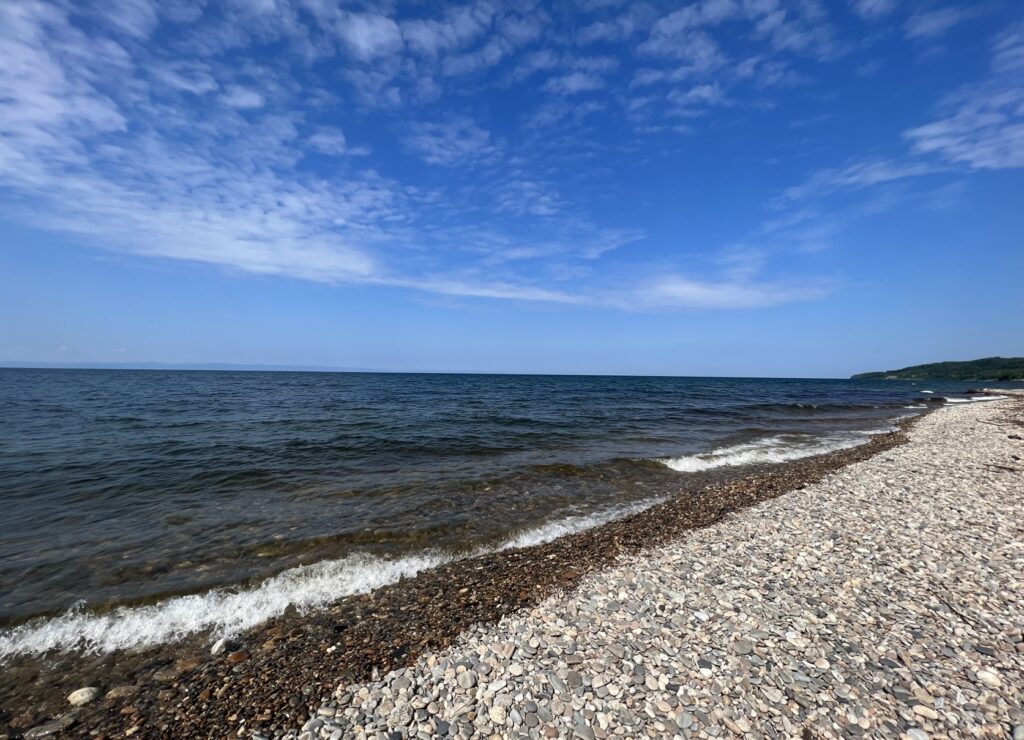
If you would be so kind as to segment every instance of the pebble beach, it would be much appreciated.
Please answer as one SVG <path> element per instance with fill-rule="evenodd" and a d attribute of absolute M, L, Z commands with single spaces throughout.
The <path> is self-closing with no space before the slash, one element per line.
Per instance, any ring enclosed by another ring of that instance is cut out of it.
<path fill-rule="evenodd" d="M 306 721 L 284 734 L 286 738 L 523 737 L 899 737 L 914 740 L 944 737 L 1024 737 L 1024 398 L 946 407 L 917 421 L 906 443 L 836 471 L 819 482 L 740 511 L 650 552 L 625 556 L 614 566 L 588 576 L 576 588 L 462 635 L 449 649 L 421 654 L 414 664 L 363 682 L 344 682 Z"/>
<path fill-rule="evenodd" d="M 316 610 L 294 611 L 226 639 L 200 635 L 174 644 L 102 655 L 55 653 L 9 661 L 0 675 L 0 738 L 82 737 L 322 739 L 468 737 L 905 737 L 1024 737 L 1024 391 L 998 400 L 941 405 L 855 447 L 720 478 L 695 476 L 677 495 L 644 511 L 550 542 L 452 562 Z"/>

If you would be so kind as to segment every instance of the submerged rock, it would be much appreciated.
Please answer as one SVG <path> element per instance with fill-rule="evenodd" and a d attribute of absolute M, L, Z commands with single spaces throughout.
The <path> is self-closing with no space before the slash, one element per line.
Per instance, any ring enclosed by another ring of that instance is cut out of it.
<path fill-rule="evenodd" d="M 85 705 L 94 700 L 99 695 L 99 689 L 96 687 L 84 687 L 74 691 L 68 695 L 67 700 L 71 705 L 76 707 Z"/>

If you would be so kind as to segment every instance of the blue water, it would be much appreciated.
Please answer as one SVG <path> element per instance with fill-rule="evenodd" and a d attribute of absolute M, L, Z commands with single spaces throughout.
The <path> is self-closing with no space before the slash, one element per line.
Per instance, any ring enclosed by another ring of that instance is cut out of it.
<path fill-rule="evenodd" d="M 427 551 L 449 557 L 512 541 L 533 541 L 646 505 L 678 490 L 694 476 L 732 472 L 863 442 L 867 432 L 886 428 L 925 398 L 962 394 L 972 384 L 865 381 L 328 373 L 0 369 L 0 624 L 60 613 L 77 603 L 88 612 L 229 586 L 250 585 L 299 565 L 365 556 L 388 562 Z"/>

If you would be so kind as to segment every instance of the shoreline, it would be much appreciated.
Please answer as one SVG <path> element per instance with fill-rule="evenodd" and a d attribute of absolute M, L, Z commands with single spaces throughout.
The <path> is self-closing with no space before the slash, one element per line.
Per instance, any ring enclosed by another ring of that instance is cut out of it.
<path fill-rule="evenodd" d="M 1024 738 L 1024 418 L 1024 393 L 995 405 L 948 407 L 921 420 L 905 446 L 895 446 L 812 484 L 798 495 L 782 496 L 736 513 L 720 525 L 710 526 L 591 574 L 574 590 L 466 633 L 450 648 L 422 655 L 414 664 L 364 682 L 343 681 L 329 700 L 284 736 L 286 740 L 347 737 L 576 737 L 591 740 L 612 737 L 897 737 L 908 740 L 948 737 Z"/>
<path fill-rule="evenodd" d="M 875 435 L 856 447 L 755 469 L 754 473 L 725 479 L 697 475 L 672 498 L 636 514 L 539 545 L 450 562 L 361 595 L 351 596 L 307 614 L 286 613 L 238 636 L 223 653 L 211 656 L 207 636 L 139 651 L 122 651 L 96 657 L 71 654 L 13 658 L 5 667 L 0 692 L 5 697 L 0 716 L 0 730 L 17 737 L 33 728 L 62 726 L 62 733 L 81 736 L 134 731 L 145 736 L 211 736 L 242 721 L 247 735 L 258 730 L 272 735 L 317 706 L 339 678 L 365 680 L 380 672 L 412 663 L 420 654 L 448 647 L 473 626 L 492 623 L 517 610 L 534 607 L 552 594 L 573 590 L 585 576 L 613 566 L 619 560 L 676 540 L 686 532 L 712 525 L 733 512 L 817 482 L 831 473 L 906 442 L 906 430 L 928 413 L 901 421 L 899 432 Z M 95 701 L 69 712 L 66 695 L 83 686 L 96 686 L 102 690 Z"/>

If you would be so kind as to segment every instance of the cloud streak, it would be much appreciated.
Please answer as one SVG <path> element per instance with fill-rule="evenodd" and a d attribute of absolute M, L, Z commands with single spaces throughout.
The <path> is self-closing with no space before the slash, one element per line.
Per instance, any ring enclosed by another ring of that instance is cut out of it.
<path fill-rule="evenodd" d="M 774 307 L 792 303 L 817 300 L 826 296 L 829 291 L 825 285 L 796 285 L 778 282 L 763 282 L 740 280 L 699 280 L 683 275 L 670 275 L 653 282 L 638 297 L 648 307 L 679 307 L 697 309 L 753 309 Z"/>
<path fill-rule="evenodd" d="M 923 155 L 935 155 L 949 162 L 967 166 L 973 169 L 1003 169 L 1024 167 L 1024 24 L 1019 24 L 1008 29 L 998 36 L 993 46 L 991 77 L 982 83 L 964 88 L 947 100 L 942 107 L 948 114 L 927 124 L 909 129 L 903 134 L 911 143 L 914 151 Z"/>
<path fill-rule="evenodd" d="M 0 196 L 7 218 L 74 235 L 90 245 L 153 258 L 181 260 L 242 272 L 332 283 L 389 286 L 456 296 L 587 305 L 755 309 L 823 298 L 830 288 L 818 279 L 759 278 L 766 266 L 744 273 L 677 270 L 670 245 L 652 245 L 640 228 L 644 210 L 621 206 L 617 172 L 638 173 L 644 156 L 670 152 L 679 137 L 733 124 L 725 113 L 772 109 L 784 95 L 853 48 L 840 40 L 829 7 L 813 0 L 699 0 L 681 7 L 593 2 L 572 11 L 480 0 L 454 5 L 350 7 L 310 0 L 229 3 L 214 8 L 129 0 L 105 3 L 25 2 L 0 3 Z M 819 168 L 777 200 L 768 240 L 788 234 L 808 252 L 828 236 L 815 201 L 958 168 L 987 169 L 1024 166 L 1021 30 L 1014 26 L 996 40 L 990 79 L 956 93 L 904 134 L 904 153 L 850 159 L 835 167 Z M 968 13 L 949 6 L 908 15 L 889 0 L 853 0 L 845 11 L 859 28 L 890 23 L 915 40 L 951 35 Z"/>

